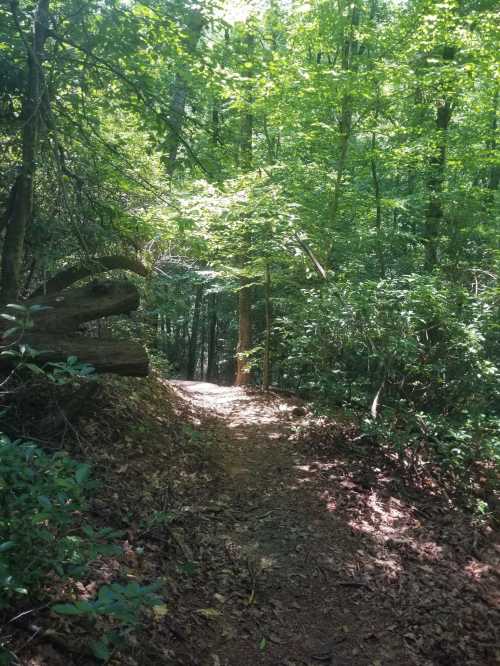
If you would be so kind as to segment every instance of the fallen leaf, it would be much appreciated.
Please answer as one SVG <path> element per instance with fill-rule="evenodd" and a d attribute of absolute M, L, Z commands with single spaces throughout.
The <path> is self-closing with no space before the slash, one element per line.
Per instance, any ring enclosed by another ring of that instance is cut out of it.
<path fill-rule="evenodd" d="M 164 605 L 158 605 L 153 607 L 153 611 L 154 619 L 157 621 L 159 621 L 169 613 L 168 608 L 167 606 L 163 604 Z"/>
<path fill-rule="evenodd" d="M 200 609 L 196 611 L 198 614 L 210 620 L 214 620 L 221 616 L 221 613 L 217 610 L 213 608 L 207 608 L 203 609 Z"/>

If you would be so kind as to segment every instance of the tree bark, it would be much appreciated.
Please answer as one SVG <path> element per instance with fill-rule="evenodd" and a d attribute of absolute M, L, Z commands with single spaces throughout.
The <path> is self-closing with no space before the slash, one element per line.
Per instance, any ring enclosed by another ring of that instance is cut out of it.
<path fill-rule="evenodd" d="M 30 299 L 24 303 L 27 307 L 37 305 L 45 306 L 49 308 L 30 314 L 33 321 L 33 330 L 51 332 L 71 332 L 76 330 L 81 324 L 107 316 L 128 313 L 137 309 L 140 301 L 138 289 L 130 283 L 125 281 L 101 281 L 77 288 L 58 294 Z"/>
<path fill-rule="evenodd" d="M 189 380 L 193 380 L 195 375 L 197 356 L 197 346 L 199 329 L 201 308 L 203 299 L 203 285 L 199 285 L 196 290 L 191 333 L 189 339 L 188 354 L 186 370 L 186 378 Z"/>
<path fill-rule="evenodd" d="M 207 359 L 206 380 L 211 381 L 216 378 L 217 354 L 217 298 L 216 294 L 212 294 L 209 296 L 208 307 L 208 340 Z"/>
<path fill-rule="evenodd" d="M 240 386 L 249 384 L 251 380 L 251 373 L 248 365 L 249 361 L 248 357 L 248 353 L 251 348 L 252 336 L 251 301 L 251 289 L 248 285 L 249 280 L 246 278 L 241 278 L 241 286 L 238 295 L 239 331 L 239 336 L 237 348 L 237 364 L 235 385 Z"/>
<path fill-rule="evenodd" d="M 34 181 L 38 151 L 38 143 L 41 109 L 43 77 L 42 68 L 43 51 L 48 32 L 49 0 L 38 0 L 34 13 L 31 44 L 28 49 L 28 80 L 26 92 L 23 100 L 22 165 L 21 172 L 16 182 L 16 188 L 11 205 L 11 212 L 7 219 L 5 236 L 2 253 L 2 268 L 0 284 L 0 302 L 5 303 L 16 300 L 22 287 L 22 270 L 24 258 L 24 247 L 26 232 L 32 218 Z"/>
<path fill-rule="evenodd" d="M 134 258 L 121 255 L 113 255 L 90 259 L 83 264 L 64 269 L 51 278 L 43 285 L 39 287 L 33 292 L 32 297 L 36 297 L 44 294 L 51 295 L 62 291 L 76 282 L 100 273 L 112 270 L 125 270 L 133 272 L 144 277 L 148 275 L 149 271 L 141 262 Z"/>
<path fill-rule="evenodd" d="M 269 263 L 266 263 L 265 274 L 265 309 L 266 329 L 264 354 L 263 371 L 263 389 L 267 392 L 269 389 L 271 376 L 271 337 L 272 315 L 271 292 L 271 275 Z"/>
<path fill-rule="evenodd" d="M 22 342 L 39 352 L 32 362 L 42 366 L 44 363 L 64 361 L 70 356 L 75 356 L 82 362 L 91 364 L 95 369 L 97 373 L 110 373 L 128 376 L 147 376 L 149 368 L 149 360 L 145 349 L 139 344 L 127 341 L 105 340 L 75 335 L 62 335 L 33 332 L 23 334 Z M 0 368 L 7 368 L 13 365 L 13 360 L 5 357 L 0 357 Z"/>

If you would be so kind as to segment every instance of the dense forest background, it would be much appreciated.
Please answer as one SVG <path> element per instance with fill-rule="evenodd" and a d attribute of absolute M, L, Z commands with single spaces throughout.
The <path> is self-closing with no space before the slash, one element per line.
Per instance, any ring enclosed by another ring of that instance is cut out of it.
<path fill-rule="evenodd" d="M 500 450 L 498 239 L 500 166 L 498 125 L 500 78 L 498 66 L 499 13 L 495 0 L 325 0 L 242 3 L 184 0 L 4 0 L 0 1 L 0 299 L 4 316 L 2 405 L 7 435 L 12 408 L 19 413 L 18 393 L 43 373 L 62 386 L 101 371 L 141 375 L 147 372 L 146 346 L 151 363 L 163 376 L 278 388 L 300 394 L 324 413 L 341 408 L 358 420 L 363 435 L 388 445 L 407 466 L 429 460 L 469 490 L 479 477 L 488 480 L 487 494 L 473 500 L 474 509 L 484 513 L 496 506 L 492 491 Z M 60 313 L 61 298 L 69 310 Z"/>
<path fill-rule="evenodd" d="M 498 192 L 500 169 L 497 149 L 499 88 L 497 55 L 498 17 L 493 2 L 336 3 L 325 2 L 223 6 L 185 2 L 46 2 L 1 3 L 1 101 L 2 299 L 4 304 L 55 289 L 107 268 L 131 268 L 150 276 L 138 282 L 142 295 L 141 312 L 130 321 L 102 321 L 96 334 L 104 338 L 111 329 L 146 342 L 154 358 L 168 367 L 170 373 L 224 382 L 274 384 L 366 412 L 368 429 L 382 429 L 395 443 L 427 438 L 451 466 L 498 455 Z M 49 280 L 70 266 L 84 271 L 57 286 Z"/>

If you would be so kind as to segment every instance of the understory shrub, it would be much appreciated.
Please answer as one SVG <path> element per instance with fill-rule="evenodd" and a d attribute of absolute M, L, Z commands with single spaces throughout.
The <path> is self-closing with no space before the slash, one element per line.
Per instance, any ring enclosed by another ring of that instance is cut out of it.
<path fill-rule="evenodd" d="M 499 434 L 500 376 L 499 307 L 497 290 L 489 286 L 471 290 L 468 285 L 453 284 L 439 275 L 429 276 L 413 274 L 404 277 L 359 283 L 341 282 L 303 291 L 303 300 L 279 319 L 278 326 L 282 345 L 280 351 L 284 380 L 290 387 L 321 396 L 326 405 L 339 404 L 353 405 L 367 416 L 371 428 L 390 437 L 396 446 L 419 446 L 423 439 L 431 443 L 430 450 L 442 464 L 458 469 L 479 461 L 498 464 L 500 457 L 500 439 Z"/>
<path fill-rule="evenodd" d="M 110 529 L 96 530 L 82 524 L 86 507 L 86 498 L 94 486 L 90 479 L 90 466 L 76 461 L 63 452 L 48 454 L 31 442 L 13 441 L 4 435 L 0 435 L 0 607 L 5 607 L 18 595 L 38 595 L 51 574 L 61 577 L 82 575 L 87 564 L 99 555 L 114 552 L 114 548 L 106 542 L 115 535 Z"/>
<path fill-rule="evenodd" d="M 158 582 L 144 586 L 132 581 L 126 584 L 115 583 L 101 587 L 95 599 L 91 600 L 81 600 L 75 603 L 53 605 L 52 610 L 62 615 L 75 616 L 87 619 L 94 623 L 101 616 L 115 621 L 114 628 L 102 634 L 99 639 L 91 641 L 90 646 L 95 656 L 100 660 L 107 661 L 111 656 L 114 648 L 123 648 L 125 633 L 140 626 L 141 622 L 141 612 L 147 607 L 152 608 L 158 618 L 167 613 L 167 608 L 156 593 L 161 586 Z"/>

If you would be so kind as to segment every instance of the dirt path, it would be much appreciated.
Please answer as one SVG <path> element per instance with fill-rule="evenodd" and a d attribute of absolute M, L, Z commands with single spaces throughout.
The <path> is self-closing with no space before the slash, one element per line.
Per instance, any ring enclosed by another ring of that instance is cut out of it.
<path fill-rule="evenodd" d="M 93 561 L 82 580 L 50 578 L 48 603 L 10 608 L 4 616 L 2 639 L 20 666 L 96 666 L 90 642 L 115 631 L 118 641 L 108 666 L 499 666 L 500 554 L 493 529 L 457 507 L 428 472 L 416 478 L 398 464 L 393 452 L 362 436 L 345 415 L 334 421 L 314 417 L 283 397 L 199 382 L 171 382 L 154 375 L 146 380 L 103 380 L 99 400 L 81 424 L 73 445 L 92 463 L 98 483 L 88 516 L 93 526 L 117 530 L 114 553 Z M 102 586 L 114 583 L 159 584 L 154 606 L 143 609 L 135 628 L 117 627 L 114 618 L 92 623 L 79 616 L 54 615 L 51 603 L 95 598 Z"/>
<path fill-rule="evenodd" d="M 205 500 L 209 507 L 189 544 L 198 566 L 194 584 L 183 592 L 183 604 L 188 604 L 197 621 L 181 639 L 191 647 L 171 662 L 218 666 L 328 664 L 334 666 L 473 665 L 500 663 L 494 648 L 498 623 L 495 607 L 494 551 L 471 530 L 470 521 L 430 493 L 409 494 L 387 468 L 382 470 L 374 454 L 340 442 L 329 445 L 327 455 L 298 445 L 294 435 L 302 416 L 292 417 L 293 405 L 236 388 L 203 383 L 173 381 L 177 394 L 210 417 L 220 468 Z"/>

